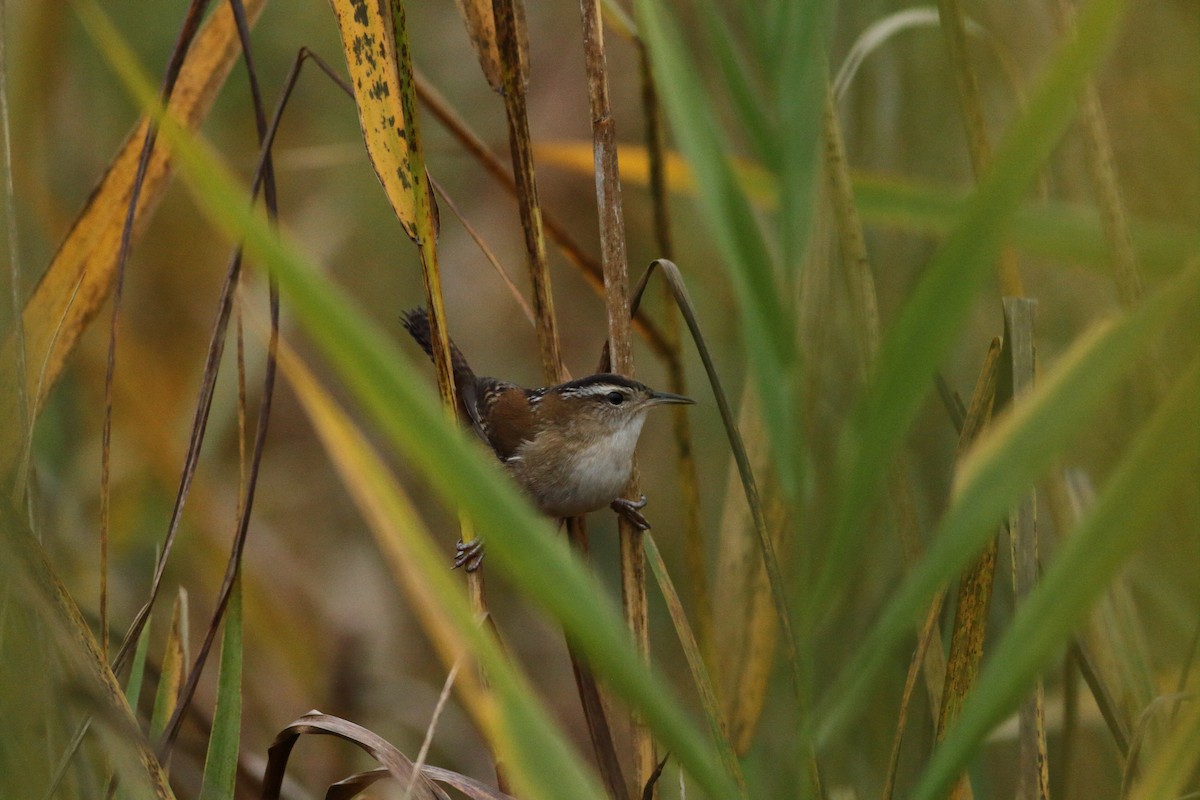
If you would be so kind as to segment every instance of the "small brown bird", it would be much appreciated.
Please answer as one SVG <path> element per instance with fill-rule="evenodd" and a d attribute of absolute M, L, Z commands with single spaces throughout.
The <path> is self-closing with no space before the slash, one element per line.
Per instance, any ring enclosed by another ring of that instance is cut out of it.
<path fill-rule="evenodd" d="M 460 350 L 451 342 L 452 372 L 459 404 L 459 415 L 489 445 L 509 473 L 544 514 L 561 518 L 580 515 L 609 506 L 643 530 L 650 527 L 639 510 L 647 504 L 644 495 L 638 503 L 618 497 L 630 480 L 634 452 L 648 409 L 660 404 L 692 404 L 691 398 L 655 390 L 629 378 L 604 372 L 546 388 L 528 389 L 489 377 L 476 376 Z M 428 355 L 432 356 L 430 325 L 426 310 L 420 307 L 402 315 L 403 325 Z M 481 556 L 478 543 L 460 543 L 455 565 L 475 569 Z"/>

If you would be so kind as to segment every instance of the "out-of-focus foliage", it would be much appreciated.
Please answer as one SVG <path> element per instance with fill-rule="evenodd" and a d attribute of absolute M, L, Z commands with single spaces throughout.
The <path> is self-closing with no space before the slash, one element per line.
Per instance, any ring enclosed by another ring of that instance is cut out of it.
<path fill-rule="evenodd" d="M 856 321 L 826 209 L 818 99 L 859 32 L 901 7 L 887 2 L 833 4 L 810 20 L 793 20 L 786 4 L 637 3 L 634 10 L 651 47 L 674 147 L 691 160 L 696 185 L 674 185 L 676 254 L 727 386 L 756 392 L 772 457 L 759 460 L 803 635 L 805 691 L 817 712 L 853 713 L 853 735 L 801 710 L 782 670 L 764 684 L 766 712 L 745 736 L 744 766 L 752 797 L 792 797 L 802 771 L 797 730 L 828 731 L 815 750 L 827 790 L 874 797 L 882 784 L 915 622 L 890 608 L 917 608 L 952 573 L 933 532 L 961 533 L 962 499 L 1040 486 L 1038 517 L 1047 587 L 1015 613 L 1003 539 L 980 704 L 934 767 L 949 781 L 965 758 L 977 797 L 1012 793 L 1016 722 L 986 733 L 1029 685 L 1005 681 L 991 648 L 1025 680 L 1040 674 L 1046 685 L 1051 782 L 1063 797 L 1116 797 L 1127 768 L 1087 687 L 1062 678 L 1059 657 L 1070 640 L 1084 644 L 1142 752 L 1142 773 L 1182 793 L 1164 763 L 1194 770 L 1194 715 L 1140 714 L 1188 672 L 1200 608 L 1200 537 L 1194 436 L 1178 430 L 1181 401 L 1163 404 L 1198 358 L 1194 277 L 1178 285 L 1200 221 L 1200 20 L 1187 2 L 1126 4 L 1112 42 L 1086 41 L 1100 65 L 1073 62 L 1093 81 L 1108 127 L 1117 186 L 1131 221 L 1151 315 L 1105 387 L 1074 372 L 1100 321 L 1124 313 L 1105 247 L 1083 137 L 1073 116 L 1063 135 L 1019 129 L 1007 165 L 1029 158 L 1028 188 L 999 174 L 976 202 L 953 72 L 938 30 L 908 29 L 869 52 L 837 107 L 854 175 L 885 344 L 880 367 L 860 371 Z M 445 670 L 380 554 L 367 522 L 285 380 L 276 402 L 243 569 L 241 756 L 257 765 L 279 728 L 313 707 L 360 723 L 414 756 L 437 698 Z M 19 729 L 0 739 L 0 795 L 39 797 L 86 711 L 97 715 L 78 762 L 65 773 L 63 796 L 103 794 L 110 768 L 130 793 L 147 780 L 118 704 L 104 705 L 99 672 L 18 542 L 33 535 L 92 629 L 98 624 L 97 487 L 107 324 L 86 328 L 37 421 L 32 462 L 32 531 L 6 511 L 0 558 L 0 707 Z M 116 642 L 143 600 L 177 482 L 229 240 L 177 183 L 169 188 L 130 261 L 115 388 L 109 614 Z M 139 113 L 68 5 L 17 0 L 5 5 L 18 297 L 29 296 Z M 396 315 L 422 298 L 418 260 L 367 160 L 353 102 L 314 69 L 302 77 L 275 148 L 283 236 L 351 300 L 362 320 L 403 342 Z M 926 372 L 935 363 L 950 387 L 967 396 L 990 340 L 1003 331 L 998 290 L 986 276 L 993 242 L 1014 244 L 1027 295 L 1037 300 L 1038 394 L 958 472 L 954 430 Z M 187 588 L 193 638 L 203 633 L 219 583 L 241 492 L 232 346 L 167 585 Z M 539 373 L 534 334 L 466 232 L 444 213 L 439 243 L 449 328 L 478 371 L 533 386 Z M 990 133 L 1000 143 L 1044 87 L 1045 70 L 1063 50 L 1053 2 L 975 3 L 965 9 L 987 41 L 972 51 Z M 529 110 L 535 140 L 584 142 L 591 137 L 575 6 L 529 3 Z M 588 746 L 561 631 L 524 597 L 554 603 L 511 568 L 489 586 L 493 616 L 508 649 L 581 753 Z M 507 153 L 504 106 L 481 73 L 453 4 L 409 3 L 407 25 L 415 64 L 497 153 Z M 440 126 L 422 117 L 427 166 L 524 289 L 522 235 L 514 202 Z M 254 30 L 257 70 L 270 102 L 301 44 L 343 65 L 337 26 L 327 3 L 269 3 Z M 566 365 L 577 375 L 591 371 L 605 332 L 604 304 L 564 259 L 550 256 Z M 651 418 L 640 451 L 657 543 L 687 605 L 668 424 Z M 715 565 L 724 503 L 740 510 L 741 493 L 725 490 L 729 456 L 711 400 L 695 388 L 702 508 Z M 236 65 L 201 132 L 244 178 L 258 150 L 244 67 Z M 113 0 L 104 7 L 150 71 L 161 70 L 179 24 L 178 6 Z M 594 252 L 594 184 L 588 168 L 540 169 L 542 204 Z M 465 706 L 453 702 L 441 719 L 428 761 L 485 779 L 492 775 L 489 754 Z M 180 797 L 197 797 L 218 686 L 214 657 L 170 768 Z M 612 34 L 607 64 L 621 143 L 642 145 L 636 47 Z M 434 454 L 412 462 L 385 444 L 387 459 L 450 555 L 457 517 L 419 477 L 439 468 Z M 683 705 L 699 706 L 665 606 L 652 605 L 653 660 Z M 350 410 L 364 395 L 311 344 L 323 339 L 310 310 L 301 326 L 285 312 L 284 334 Z M 898 796 L 908 796 L 930 763 L 930 701 L 918 690 L 900 762 Z M 307 745 L 288 773 L 307 787 L 320 787 L 369 765 L 330 745 Z M 655 257 L 648 196 L 636 181 L 624 189 L 632 271 Z M 618 598 L 615 523 L 594 515 L 591 564 L 602 587 Z M 149 718 L 171 620 L 168 604 L 155 613 L 140 714 Z M 899 520 L 889 499 L 852 481 L 884 485 L 894 452 L 911 493 L 913 519 Z M 932 559 L 910 568 L 896 530 L 911 523 Z M 1020 472 L 1011 488 L 977 484 L 979 464 Z M 262 344 L 248 326 L 248 386 L 260 383 Z M 1166 465 L 1167 497 L 1138 481 L 1138 468 Z M 265 307 L 262 272 L 251 272 L 244 302 Z M 639 348 L 639 377 L 661 385 L 662 369 Z M 978 286 L 960 282 L 958 252 L 973 260 Z M 1068 109 L 1079 83 L 1066 80 L 1051 99 Z M 358 421 L 383 442 L 388 425 L 364 413 Z M 1062 398 L 1064 375 L 1095 396 Z M 674 798 L 678 764 L 670 763 L 660 794 Z M 962 297 L 931 294 L 939 275 Z M 0 329 L 9 338 L 14 313 L 4 301 Z M 813 43 L 788 26 L 812 22 Z M 779 659 L 769 645 L 744 657 Z M 685 347 L 693 387 L 704 385 Z M 1121 531 L 1101 517 L 1119 509 Z M 866 385 L 901 389 L 864 396 Z M 759 193 L 738 188 L 749 173 Z"/>

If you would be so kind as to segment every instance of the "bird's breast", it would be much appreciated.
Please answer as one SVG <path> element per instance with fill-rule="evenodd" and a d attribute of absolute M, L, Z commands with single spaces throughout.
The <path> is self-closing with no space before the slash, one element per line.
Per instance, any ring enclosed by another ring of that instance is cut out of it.
<path fill-rule="evenodd" d="M 542 511 L 548 515 L 562 517 L 579 515 L 605 507 L 621 494 L 630 479 L 633 455 L 641 425 L 631 425 L 614 434 L 591 441 L 545 441 L 541 447 L 529 442 L 506 466 Z"/>

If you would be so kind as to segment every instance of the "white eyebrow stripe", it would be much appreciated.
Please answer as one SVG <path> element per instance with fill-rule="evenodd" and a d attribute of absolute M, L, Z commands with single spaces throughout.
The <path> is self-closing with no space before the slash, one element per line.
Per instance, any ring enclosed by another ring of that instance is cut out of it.
<path fill-rule="evenodd" d="M 631 390 L 627 387 L 609 383 L 599 383 L 583 386 L 574 387 L 563 391 L 563 394 L 568 394 L 588 397 L 606 395 L 614 391 L 620 393 L 624 396 L 629 394 Z"/>

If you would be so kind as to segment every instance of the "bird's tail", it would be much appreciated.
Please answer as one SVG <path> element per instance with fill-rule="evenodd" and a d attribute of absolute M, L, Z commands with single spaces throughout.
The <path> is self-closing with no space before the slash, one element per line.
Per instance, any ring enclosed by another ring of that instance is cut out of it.
<path fill-rule="evenodd" d="M 431 326 L 427 310 L 421 306 L 405 312 L 401 315 L 402 324 L 429 357 L 433 359 Z M 451 364 L 455 384 L 460 393 L 465 385 L 473 384 L 475 380 L 475 375 L 463 354 L 451 340 L 450 344 Z"/>

